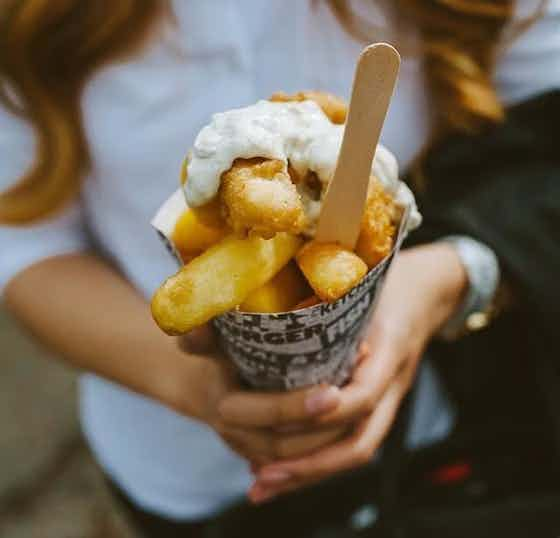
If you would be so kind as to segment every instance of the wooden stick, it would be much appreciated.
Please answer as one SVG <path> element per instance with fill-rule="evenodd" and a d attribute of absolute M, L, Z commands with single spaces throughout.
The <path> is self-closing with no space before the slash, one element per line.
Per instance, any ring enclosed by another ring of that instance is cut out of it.
<path fill-rule="evenodd" d="M 348 115 L 343 138 L 335 172 L 325 196 L 319 218 L 315 239 L 321 242 L 336 242 L 350 249 L 354 250 L 360 231 L 360 226 L 366 201 L 372 163 L 390 102 L 397 81 L 400 64 L 400 55 L 391 45 L 381 43 L 368 46 L 361 54 L 357 64 Z"/>

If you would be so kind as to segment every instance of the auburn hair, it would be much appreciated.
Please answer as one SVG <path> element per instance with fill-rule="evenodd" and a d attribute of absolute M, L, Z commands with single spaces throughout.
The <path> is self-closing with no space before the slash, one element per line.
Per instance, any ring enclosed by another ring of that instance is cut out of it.
<path fill-rule="evenodd" d="M 99 66 L 139 47 L 167 4 L 164 0 L 0 0 L 0 99 L 15 113 L 27 118 L 34 128 L 37 142 L 34 164 L 14 186 L 0 194 L 0 222 L 19 224 L 43 218 L 59 209 L 78 192 L 88 161 L 88 150 L 84 133 L 80 104 L 82 90 L 87 79 Z M 419 29 L 423 59 L 431 91 L 437 105 L 439 131 L 454 130 L 474 133 L 485 125 L 501 121 L 505 113 L 492 81 L 494 62 L 503 30 L 514 14 L 514 0 L 392 0 L 396 11 Z M 328 0 L 343 25 L 351 32 L 360 33 L 360 27 L 346 0 Z"/>
<path fill-rule="evenodd" d="M 15 185 L 0 195 L 0 222 L 12 224 L 24 223 L 45 217 L 57 210 L 77 194 L 88 162 L 88 150 L 84 133 L 80 101 L 84 84 L 95 69 L 118 56 L 134 50 L 143 40 L 162 6 L 162 0 L 0 0 L 0 99 L 12 111 L 30 121 L 35 131 L 36 143 L 34 164 Z"/>

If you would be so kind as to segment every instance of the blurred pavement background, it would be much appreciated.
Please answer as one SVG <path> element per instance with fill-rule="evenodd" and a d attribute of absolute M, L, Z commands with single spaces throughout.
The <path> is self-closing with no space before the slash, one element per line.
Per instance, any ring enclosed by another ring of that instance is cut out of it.
<path fill-rule="evenodd" d="M 0 538 L 138 538 L 129 526 L 120 507 L 111 497 L 98 470 L 80 436 L 76 407 L 76 373 L 50 357 L 28 339 L 0 306 Z"/>

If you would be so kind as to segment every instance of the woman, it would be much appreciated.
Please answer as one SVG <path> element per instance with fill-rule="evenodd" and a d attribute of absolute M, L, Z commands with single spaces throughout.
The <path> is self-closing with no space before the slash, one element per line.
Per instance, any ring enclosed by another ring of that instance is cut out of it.
<path fill-rule="evenodd" d="M 54 4 L 12 0 L 2 3 L 2 76 L 5 106 L 0 112 L 1 186 L 17 184 L 0 197 L 1 247 L 0 276 L 7 306 L 42 341 L 85 372 L 80 381 L 80 410 L 84 433 L 104 472 L 134 507 L 148 534 L 194 529 L 246 492 L 257 503 L 369 461 L 381 444 L 412 381 L 426 345 L 441 331 L 457 334 L 471 315 L 489 308 L 499 285 L 499 265 L 490 241 L 452 225 L 432 227 L 429 213 L 424 234 L 429 243 L 403 251 L 388 279 L 352 382 L 346 388 L 320 387 L 288 394 L 260 394 L 243 391 L 204 335 L 191 336 L 186 352 L 157 330 L 145 302 L 173 267 L 147 223 L 164 197 L 176 186 L 180 157 L 213 112 L 249 104 L 280 89 L 289 92 L 309 87 L 347 96 L 363 33 L 371 40 L 391 39 L 406 53 L 401 79 L 383 134 L 383 142 L 395 152 L 402 166 L 409 167 L 429 142 L 448 141 L 453 133 L 475 134 L 503 121 L 505 107 L 559 87 L 560 1 L 526 9 L 529 2 L 440 0 L 363 1 L 275 1 L 101 2 L 68 0 Z M 409 442 L 413 447 L 432 442 L 448 433 L 454 416 L 428 363 L 421 367 Z M 538 17 L 521 37 L 513 35 L 526 20 Z"/>

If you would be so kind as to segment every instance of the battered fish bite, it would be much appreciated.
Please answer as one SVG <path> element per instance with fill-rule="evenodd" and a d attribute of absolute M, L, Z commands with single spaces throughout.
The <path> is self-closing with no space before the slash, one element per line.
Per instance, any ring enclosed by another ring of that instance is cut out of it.
<path fill-rule="evenodd" d="M 362 280 L 368 270 L 366 263 L 355 253 L 335 243 L 322 243 L 311 241 L 304 246 L 297 254 L 296 259 L 300 268 L 319 299 L 330 302 L 336 301 L 347 293 Z"/>
<path fill-rule="evenodd" d="M 281 92 L 277 92 L 272 95 L 269 100 L 273 102 L 299 102 L 309 100 L 313 101 L 322 109 L 326 116 L 330 119 L 332 123 L 339 124 L 345 123 L 348 109 L 346 102 L 340 98 L 332 94 L 326 92 L 312 91 L 302 91 L 291 95 Z"/>
<path fill-rule="evenodd" d="M 304 177 L 300 177 L 288 162 L 280 160 L 256 157 L 249 159 L 239 158 L 235 160 L 230 169 L 221 175 L 218 196 L 201 206 L 191 208 L 199 221 L 210 227 L 217 228 L 227 227 L 241 236 L 252 235 L 270 239 L 277 233 L 284 232 L 297 235 L 303 232 L 308 224 L 305 209 L 305 203 L 296 185 L 305 191 L 309 190 L 304 184 L 313 174 L 309 173 Z M 273 95 L 269 101 L 282 102 L 298 102 L 309 100 L 316 102 L 333 123 L 340 124 L 346 120 L 347 106 L 343 100 L 328 93 L 309 91 L 290 95 L 280 92 Z M 185 186 L 188 180 L 187 167 L 192 156 L 188 155 L 183 164 L 181 172 L 181 183 Z"/>
<path fill-rule="evenodd" d="M 255 235 L 265 238 L 272 238 L 276 233 L 285 232 L 296 235 L 302 232 L 306 223 L 306 219 L 302 200 L 289 174 L 283 161 L 258 158 L 251 159 L 236 159 L 230 169 L 222 175 L 219 195 L 222 213 L 229 227 L 235 232 L 242 235 Z"/>
<path fill-rule="evenodd" d="M 396 223 L 400 217 L 398 209 L 391 196 L 387 193 L 376 179 L 372 178 L 369 194 L 362 221 L 360 234 L 355 251 L 361 259 L 365 261 L 369 268 L 373 268 L 391 252 L 396 234 Z"/>

